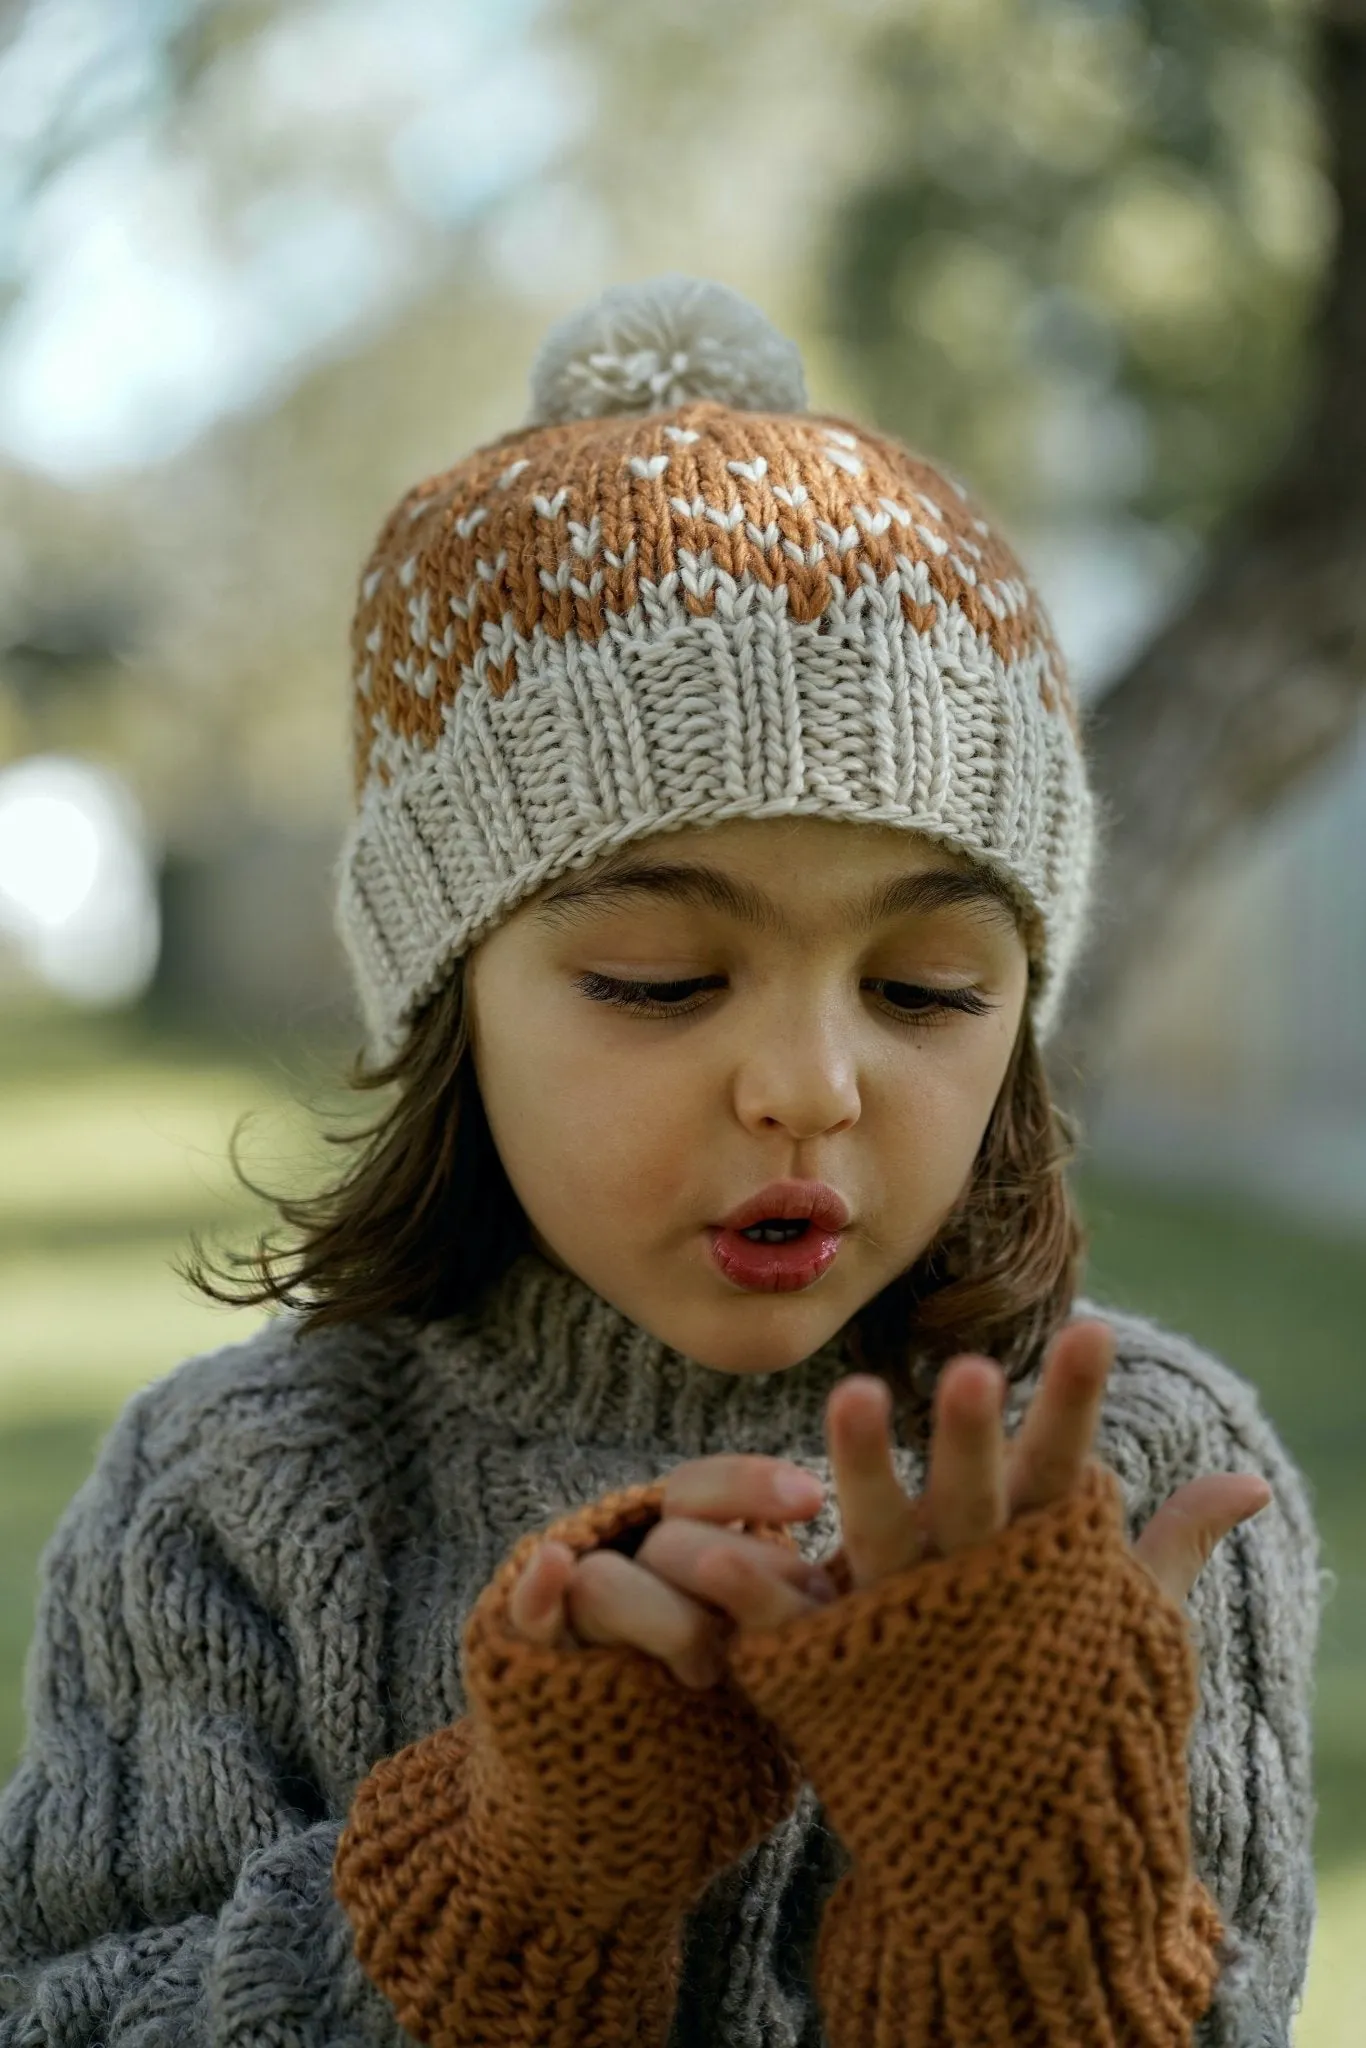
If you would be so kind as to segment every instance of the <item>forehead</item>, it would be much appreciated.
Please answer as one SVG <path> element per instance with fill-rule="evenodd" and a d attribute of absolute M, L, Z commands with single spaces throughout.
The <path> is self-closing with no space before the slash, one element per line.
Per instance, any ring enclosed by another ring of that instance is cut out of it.
<path fill-rule="evenodd" d="M 948 913 L 1024 938 L 1034 916 L 1011 879 L 918 832 L 848 820 L 786 817 L 730 820 L 715 826 L 651 834 L 618 848 L 603 859 L 557 877 L 523 907 L 540 926 L 554 930 L 573 919 L 614 909 L 677 905 L 719 913 L 762 932 L 795 941 L 816 924 L 832 920 L 859 932 L 891 917 Z"/>

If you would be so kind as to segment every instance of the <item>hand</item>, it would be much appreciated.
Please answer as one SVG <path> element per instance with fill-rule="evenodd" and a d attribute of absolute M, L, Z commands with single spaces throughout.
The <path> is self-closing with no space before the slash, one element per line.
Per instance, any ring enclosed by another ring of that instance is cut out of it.
<path fill-rule="evenodd" d="M 566 1544 L 547 1539 L 536 1549 L 512 1592 L 508 1616 L 518 1633 L 545 1647 L 627 1642 L 660 1659 L 688 1687 L 705 1688 L 717 1683 L 727 1670 L 723 1645 L 742 1616 L 723 1585 L 709 1592 L 698 1566 L 703 1557 L 727 1559 L 737 1575 L 738 1605 L 748 1610 L 761 1589 L 765 1612 L 782 1620 L 808 1611 L 837 1592 L 828 1576 L 805 1563 L 780 1527 L 764 1538 L 735 1525 L 781 1525 L 813 1516 L 825 1498 L 821 1480 L 784 1459 L 725 1453 L 676 1466 L 665 1482 L 661 1519 L 648 1531 L 634 1558 L 606 1548 L 575 1557 Z"/>
<path fill-rule="evenodd" d="M 934 2006 L 945 2038 L 977 2039 L 985 1988 L 999 2039 L 1110 2037 L 1138 2041 L 1149 2028 L 1188 2042 L 1217 1980 L 1221 1913 L 1194 1871 L 1187 1752 L 1200 1694 L 1198 1642 L 1181 1607 L 1215 1541 L 1270 1497 L 1255 1474 L 1210 1474 L 1176 1490 L 1131 1543 L 1117 1476 L 1091 1451 L 1115 1350 L 1110 1326 L 1096 1318 L 1060 1331 L 1009 1444 L 1001 1430 L 1005 1376 L 991 1359 L 960 1355 L 940 1375 L 924 1491 L 910 1499 L 897 1481 L 885 1385 L 853 1374 L 830 1392 L 825 1422 L 843 1527 L 837 1603 L 799 1624 L 773 1627 L 758 1591 L 727 1650 L 733 1682 L 791 1755 L 850 1859 L 823 1915 L 812 1983 L 835 2048 L 874 2048 L 905 2037 L 901 2015 Z"/>
<path fill-rule="evenodd" d="M 853 1591 L 901 1572 L 926 1556 L 945 1555 L 987 1541 L 1021 1513 L 1059 1498 L 1076 1484 L 1088 1462 L 1114 1352 L 1114 1331 L 1100 1318 L 1069 1323 L 1048 1349 L 1039 1387 L 1014 1437 L 1004 1439 L 999 1415 L 1007 1388 L 1004 1372 L 989 1358 L 966 1354 L 949 1362 L 936 1386 L 930 1468 L 924 1493 L 912 1499 L 901 1488 L 891 1456 L 889 1389 L 874 1375 L 852 1374 L 832 1390 L 826 1406 L 826 1429 L 843 1530 L 842 1550 L 827 1568 Z M 1220 1537 L 1270 1501 L 1271 1488 L 1256 1474 L 1209 1474 L 1175 1489 L 1151 1519 L 1131 1551 L 1178 1605 L 1182 1604 Z M 712 1547 L 693 1560 L 694 1578 L 706 1598 L 724 1600 L 740 1626 L 769 1629 L 784 1619 L 783 1603 L 733 1555 Z"/>

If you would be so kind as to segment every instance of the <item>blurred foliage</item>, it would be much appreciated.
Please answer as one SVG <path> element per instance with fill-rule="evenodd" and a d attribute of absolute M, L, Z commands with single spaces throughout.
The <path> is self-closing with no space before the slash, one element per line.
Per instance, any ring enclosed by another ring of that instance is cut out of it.
<path fill-rule="evenodd" d="M 521 417 L 527 367 L 548 318 L 612 281 L 674 266 L 720 277 L 755 297 L 802 345 L 815 403 L 867 414 L 953 464 L 1023 527 L 1115 520 L 1198 536 L 1272 458 L 1293 408 L 1309 312 L 1334 229 L 1300 0 L 859 0 L 834 11 L 807 0 L 659 0 L 625 11 L 612 0 L 519 0 L 507 10 L 241 0 L 182 0 L 99 16 L 108 40 L 31 92 L 15 131 L 8 276 L 19 286 L 78 199 L 135 138 L 166 168 L 215 274 L 236 275 L 260 322 L 302 322 L 253 404 L 237 396 L 184 454 L 77 488 L 0 470 L 0 755 L 51 747 L 91 753 L 128 772 L 155 828 L 177 847 L 200 846 L 264 816 L 331 830 L 346 814 L 346 629 L 357 568 L 375 527 L 400 489 Z M 501 184 L 451 212 L 439 181 L 480 153 L 468 121 L 482 84 L 511 78 L 564 119 Z M 379 296 L 354 300 L 348 279 L 272 297 L 294 238 L 340 210 L 385 268 Z M 78 623 L 117 600 L 126 610 L 103 671 L 51 662 Z M 15 37 L 41 26 L 42 7 L 15 14 Z M 168 267 L 194 255 L 171 237 Z"/>
<path fill-rule="evenodd" d="M 1286 434 L 1303 371 L 1307 320 L 1333 237 L 1334 201 L 1324 175 L 1303 8 L 1277 0 L 927 0 L 884 24 L 871 43 L 870 97 L 884 110 L 870 172 L 836 207 L 829 247 L 830 320 L 870 410 L 895 431 L 953 461 L 1005 510 L 1034 519 L 1084 518 L 1099 505 L 1201 534 L 1263 474 Z"/>

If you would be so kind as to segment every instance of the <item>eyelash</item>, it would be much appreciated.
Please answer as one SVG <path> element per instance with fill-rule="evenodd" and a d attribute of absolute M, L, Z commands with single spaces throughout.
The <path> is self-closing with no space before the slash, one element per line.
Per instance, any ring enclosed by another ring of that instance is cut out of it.
<path fill-rule="evenodd" d="M 657 1018 L 693 1014 L 701 1005 L 665 1001 L 661 992 L 689 992 L 715 985 L 715 978 L 656 982 L 617 979 L 590 971 L 576 978 L 575 985 L 588 997 L 636 1014 Z M 879 986 L 904 989 L 928 1000 L 916 1010 L 891 1008 L 898 1021 L 921 1029 L 943 1019 L 944 1013 L 955 1012 L 976 1016 L 985 1014 L 997 1007 L 970 988 L 936 989 L 878 978 Z"/>

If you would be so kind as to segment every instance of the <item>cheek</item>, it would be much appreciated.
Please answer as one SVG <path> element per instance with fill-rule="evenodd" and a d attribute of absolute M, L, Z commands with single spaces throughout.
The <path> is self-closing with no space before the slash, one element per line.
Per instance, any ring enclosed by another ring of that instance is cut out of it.
<path fill-rule="evenodd" d="M 954 1055 L 940 1059 L 929 1056 L 898 1062 L 884 1083 L 876 1106 L 865 1096 L 864 1113 L 877 1132 L 887 1167 L 887 1186 L 900 1186 L 914 1205 L 938 1212 L 954 1203 L 971 1172 L 1008 1067 L 1012 1042 L 1004 1037 L 1000 1043 L 954 1048 Z"/>
<path fill-rule="evenodd" d="M 976 1099 L 947 1076 L 915 1069 L 899 1077 L 899 1084 L 891 1090 L 878 1121 L 889 1151 L 913 1163 L 918 1179 L 935 1174 L 937 1169 L 951 1173 L 960 1154 L 974 1151 L 990 1107 L 988 1103 L 979 1124 Z M 865 1117 L 873 1106 L 865 1102 Z"/>
<path fill-rule="evenodd" d="M 506 1171 L 523 1204 L 550 1215 L 572 1218 L 680 1190 L 685 1185 L 688 1159 L 695 1156 L 696 1110 L 683 1085 L 661 1086 L 657 1062 L 605 1055 L 594 1017 L 580 1019 L 573 1008 L 555 1004 L 538 1024 L 522 1016 L 489 1036 L 477 1064 L 488 1122 Z"/>

